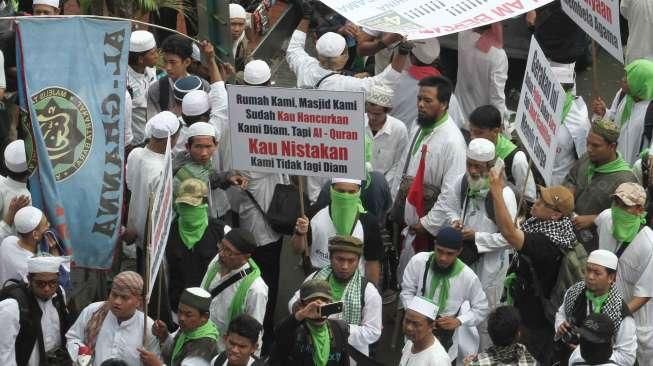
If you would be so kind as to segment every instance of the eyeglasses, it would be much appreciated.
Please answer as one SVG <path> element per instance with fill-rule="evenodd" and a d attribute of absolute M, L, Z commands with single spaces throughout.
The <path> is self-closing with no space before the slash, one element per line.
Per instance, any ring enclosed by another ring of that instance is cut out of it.
<path fill-rule="evenodd" d="M 43 280 L 33 280 L 33 283 L 38 287 L 42 289 L 43 289 L 46 287 L 52 288 L 56 288 L 59 284 L 59 283 L 58 279 L 54 280 L 47 281 Z"/>

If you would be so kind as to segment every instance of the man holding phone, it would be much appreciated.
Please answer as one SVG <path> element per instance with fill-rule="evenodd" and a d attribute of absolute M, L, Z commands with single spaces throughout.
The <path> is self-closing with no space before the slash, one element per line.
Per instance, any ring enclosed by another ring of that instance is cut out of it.
<path fill-rule="evenodd" d="M 359 268 L 359 263 L 363 250 L 363 242 L 354 236 L 341 236 L 337 235 L 329 238 L 329 256 L 330 264 L 324 268 L 313 273 L 307 277 L 306 282 L 315 279 L 321 279 L 327 281 L 334 301 L 342 301 L 342 310 L 339 318 L 349 323 L 349 344 L 365 355 L 369 356 L 369 345 L 375 342 L 380 338 L 382 330 L 382 299 L 375 286 L 364 277 Z M 289 303 L 290 310 L 298 307 L 301 289 L 291 299 Z"/>
<path fill-rule="evenodd" d="M 320 279 L 310 279 L 302 284 L 299 291 L 299 301 L 295 311 L 275 329 L 276 341 L 273 347 L 269 362 L 271 366 L 291 365 L 296 366 L 349 366 L 350 362 L 347 350 L 347 339 L 349 335 L 348 325 L 343 320 L 329 319 L 322 312 L 324 306 L 332 302 L 333 298 L 332 292 L 328 282 Z"/>

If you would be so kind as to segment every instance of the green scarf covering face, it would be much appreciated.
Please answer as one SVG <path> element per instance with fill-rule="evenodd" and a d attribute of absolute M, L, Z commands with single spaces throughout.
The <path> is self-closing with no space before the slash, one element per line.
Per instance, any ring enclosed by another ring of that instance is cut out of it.
<path fill-rule="evenodd" d="M 502 134 L 499 134 L 497 140 L 495 147 L 496 155 L 503 160 L 514 150 L 518 147 Z"/>
<path fill-rule="evenodd" d="M 341 301 L 342 299 L 343 294 L 347 284 L 339 281 L 333 275 L 329 275 L 328 282 L 330 286 L 332 295 L 334 301 Z"/>
<path fill-rule="evenodd" d="M 437 304 L 439 313 L 445 310 L 448 299 L 450 287 L 450 283 L 449 279 L 458 275 L 463 269 L 465 265 L 460 259 L 456 259 L 450 271 L 445 274 L 434 271 L 431 271 L 431 285 L 426 292 L 426 297 L 432 300 L 436 290 L 441 287 Z M 433 253 L 429 262 L 434 263 L 435 259 Z"/>
<path fill-rule="evenodd" d="M 314 349 L 313 356 L 313 361 L 315 366 L 325 366 L 329 360 L 331 335 L 330 334 L 329 329 L 326 323 L 318 326 L 313 324 L 309 321 L 306 322 L 312 341 Z"/>
<path fill-rule="evenodd" d="M 178 227 L 180 236 L 185 246 L 190 250 L 199 242 L 208 226 L 208 205 L 204 204 L 197 206 L 192 206 L 184 203 L 176 204 L 176 210 L 178 214 Z"/>
<path fill-rule="evenodd" d="M 572 106 L 575 97 L 571 91 L 567 91 L 565 94 L 565 101 L 563 105 L 563 111 L 562 113 L 561 124 L 564 124 L 566 118 Z"/>
<path fill-rule="evenodd" d="M 640 231 L 641 226 L 646 224 L 646 212 L 639 215 L 632 214 L 621 208 L 613 204 L 611 208 L 612 226 L 612 233 L 614 238 L 621 243 L 630 243 Z"/>
<path fill-rule="evenodd" d="M 336 229 L 336 235 L 351 235 L 354 226 L 359 213 L 365 213 L 366 211 L 363 206 L 360 199 L 360 191 L 354 194 L 350 193 L 343 193 L 336 191 L 332 186 L 330 193 L 331 198 L 330 209 L 332 221 Z"/>
<path fill-rule="evenodd" d="M 627 84 L 628 84 L 628 93 L 625 98 L 626 100 L 624 108 L 621 117 L 620 123 L 622 127 L 627 123 L 631 116 L 633 107 L 635 103 L 635 97 L 641 100 L 653 100 L 653 61 L 644 59 L 640 59 L 632 62 L 625 67 Z"/>
<path fill-rule="evenodd" d="M 593 313 L 598 314 L 600 313 L 603 306 L 608 299 L 609 295 L 609 291 L 607 292 L 603 295 L 599 296 L 595 296 L 591 291 L 587 290 L 586 290 L 585 294 L 588 301 L 590 301 L 592 305 L 592 309 Z"/>
<path fill-rule="evenodd" d="M 448 118 L 448 112 L 445 112 L 441 118 L 431 125 L 427 126 L 422 126 L 420 129 L 419 134 L 411 150 L 411 155 L 415 155 L 416 151 L 421 150 L 420 146 L 421 146 L 422 141 L 425 137 L 430 135 L 435 128 L 443 124 Z"/>
<path fill-rule="evenodd" d="M 622 171 L 631 171 L 630 165 L 623 159 L 619 153 L 617 153 L 617 159 L 599 166 L 597 166 L 590 161 L 586 174 L 588 178 L 588 183 L 591 183 L 593 177 L 595 173 L 599 173 L 606 174 L 614 173 Z"/>
<path fill-rule="evenodd" d="M 174 345 L 171 361 L 174 362 L 177 357 L 181 351 L 185 343 L 189 341 L 196 340 L 204 338 L 208 338 L 212 340 L 217 342 L 219 334 L 216 325 L 209 319 L 205 324 L 188 333 L 180 331 L 180 335 L 178 335 Z"/>

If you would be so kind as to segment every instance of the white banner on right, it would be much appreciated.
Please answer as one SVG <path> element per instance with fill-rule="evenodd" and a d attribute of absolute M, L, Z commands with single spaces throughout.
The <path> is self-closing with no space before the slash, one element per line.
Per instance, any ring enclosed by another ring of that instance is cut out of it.
<path fill-rule="evenodd" d="M 561 6 L 563 11 L 582 29 L 610 54 L 623 64 L 624 63 L 623 48 L 621 40 L 620 23 L 619 17 L 620 13 L 618 0 L 561 0 Z"/>

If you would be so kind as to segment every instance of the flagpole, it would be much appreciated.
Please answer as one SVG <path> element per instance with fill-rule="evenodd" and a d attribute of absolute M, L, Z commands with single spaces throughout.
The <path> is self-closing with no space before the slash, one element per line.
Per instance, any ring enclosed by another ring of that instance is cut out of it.
<path fill-rule="evenodd" d="M 518 221 L 520 211 L 523 204 L 524 200 L 525 193 L 529 178 L 530 178 L 531 174 L 532 165 L 533 163 L 531 158 L 529 156 L 528 161 L 529 161 L 527 173 L 524 182 L 519 198 L 518 204 L 514 220 L 513 225 L 516 226 Z"/>
<path fill-rule="evenodd" d="M 594 98 L 598 97 L 598 78 L 597 61 L 598 63 L 597 56 L 597 48 L 596 41 L 592 39 L 591 45 L 592 59 L 592 98 Z"/>
<path fill-rule="evenodd" d="M 300 217 L 305 217 L 304 192 L 304 176 L 297 176 L 298 184 L 298 190 L 300 205 Z M 306 235 L 303 235 L 299 237 L 302 242 L 302 247 L 304 248 L 304 252 L 302 254 L 302 258 L 301 262 L 302 268 L 306 273 L 307 266 L 311 264 L 310 257 L 308 253 L 307 240 Z"/>
<path fill-rule="evenodd" d="M 148 206 L 146 226 L 146 239 L 143 244 L 144 255 L 145 257 L 144 276 L 143 303 L 144 320 L 142 346 L 145 347 L 147 342 L 147 331 L 148 323 L 147 325 L 148 313 L 148 300 L 147 298 L 149 290 L 150 278 L 150 252 L 149 250 L 151 238 L 151 233 L 150 235 L 151 227 L 150 222 L 153 203 L 153 193 L 149 193 Z"/>

